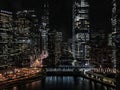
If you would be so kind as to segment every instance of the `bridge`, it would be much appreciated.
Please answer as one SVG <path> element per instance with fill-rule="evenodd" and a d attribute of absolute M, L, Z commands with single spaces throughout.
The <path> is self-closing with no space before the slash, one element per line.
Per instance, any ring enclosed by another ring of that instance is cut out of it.
<path fill-rule="evenodd" d="M 76 68 L 72 67 L 67 68 L 69 67 L 60 67 L 58 68 L 46 68 L 47 75 L 52 75 L 53 77 L 53 75 L 57 76 L 55 75 L 60 76 L 79 76 L 83 74 L 85 70 L 89 70 L 87 69 L 82 69 L 78 68 L 74 67 Z"/>
<path fill-rule="evenodd" d="M 100 69 L 98 68 L 88 68 L 80 67 L 76 67 L 70 66 L 72 67 L 62 67 L 50 68 L 46 68 L 47 77 L 48 76 L 75 76 L 75 77 L 77 76 L 81 76 L 82 77 L 90 80 L 96 82 L 106 85 L 106 86 L 115 87 L 115 82 L 117 82 L 113 79 L 106 77 L 107 76 L 97 74 L 93 72 L 91 72 L 91 70 Z M 107 80 L 107 81 L 104 80 L 108 79 Z"/>
<path fill-rule="evenodd" d="M 59 67 L 49 68 L 45 68 L 46 71 L 48 75 L 70 75 L 68 76 L 72 75 L 70 76 L 85 74 L 87 72 L 92 71 L 96 73 L 96 72 L 99 73 L 106 73 L 111 74 L 109 73 L 113 74 L 117 73 L 117 70 L 112 68 L 111 69 L 109 68 L 101 68 L 87 67 L 82 67 L 78 66 L 74 67 L 75 66 L 68 66 L 70 67 L 66 66 L 61 66 Z"/>
<path fill-rule="evenodd" d="M 88 71 L 92 69 L 93 68 L 87 68 L 75 67 L 71 66 L 67 67 L 69 66 L 64 67 L 66 66 L 62 66 L 60 67 L 50 68 L 46 68 L 47 75 L 56 75 L 65 76 L 65 75 L 69 76 L 67 75 L 72 76 L 80 75 L 86 71 Z"/>

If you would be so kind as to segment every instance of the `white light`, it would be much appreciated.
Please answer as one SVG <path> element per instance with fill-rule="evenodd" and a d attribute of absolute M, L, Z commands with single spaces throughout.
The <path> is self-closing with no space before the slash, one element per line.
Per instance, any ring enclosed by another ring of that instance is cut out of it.
<path fill-rule="evenodd" d="M 89 63 L 85 63 L 85 66 L 89 65 L 87 64 Z"/>
<path fill-rule="evenodd" d="M 32 17 L 36 17 L 36 15 L 32 15 Z"/>
<path fill-rule="evenodd" d="M 80 20 L 80 16 L 76 16 L 75 21 L 79 21 Z"/>

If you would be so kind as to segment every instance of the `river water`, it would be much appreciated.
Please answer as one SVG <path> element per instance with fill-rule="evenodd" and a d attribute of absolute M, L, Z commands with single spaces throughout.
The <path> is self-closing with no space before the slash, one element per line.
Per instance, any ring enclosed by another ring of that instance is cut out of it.
<path fill-rule="evenodd" d="M 85 79 L 81 77 L 64 76 L 47 76 L 44 80 L 40 80 L 27 83 L 23 84 L 16 85 L 7 87 L 4 89 L 2 90 L 115 90 L 115 89 L 108 87 L 98 83 L 93 82 L 89 80 Z"/>

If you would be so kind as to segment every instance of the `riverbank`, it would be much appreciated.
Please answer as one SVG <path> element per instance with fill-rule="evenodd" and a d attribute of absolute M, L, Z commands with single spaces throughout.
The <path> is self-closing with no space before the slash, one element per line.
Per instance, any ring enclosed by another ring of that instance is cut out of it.
<path fill-rule="evenodd" d="M 45 76 L 46 72 L 42 70 L 39 72 L 35 73 L 22 76 L 17 77 L 13 79 L 12 78 L 7 80 L 3 81 L 0 82 L 0 89 L 5 88 L 7 86 L 18 84 L 23 83 L 29 82 L 34 80 L 38 80 L 39 78 L 39 80 L 43 78 L 45 78 Z"/>

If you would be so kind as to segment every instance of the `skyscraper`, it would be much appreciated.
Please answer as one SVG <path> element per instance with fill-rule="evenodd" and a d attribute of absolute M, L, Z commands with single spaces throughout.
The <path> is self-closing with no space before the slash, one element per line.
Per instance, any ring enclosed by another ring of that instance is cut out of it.
<path fill-rule="evenodd" d="M 36 14 L 34 10 L 20 10 L 22 11 L 18 11 L 14 14 L 16 14 L 16 17 L 14 21 L 15 21 L 14 24 L 14 39 L 15 45 L 14 43 L 16 50 L 19 50 L 20 48 L 20 54 L 18 55 L 16 55 L 15 60 L 16 58 L 16 63 L 19 64 L 19 65 L 24 67 L 27 66 L 29 67 L 30 65 L 30 55 L 31 57 L 34 53 L 35 57 L 39 51 L 40 53 L 40 44 L 39 46 L 40 38 L 38 37 L 40 33 L 39 31 L 38 33 L 38 22 Z"/>
<path fill-rule="evenodd" d="M 86 44 L 89 40 L 90 25 L 89 24 L 89 5 L 88 0 L 75 0 L 73 3 L 73 27 L 72 31 L 73 35 L 73 42 L 72 40 L 73 44 L 72 47 L 73 57 L 78 60 L 81 61 L 82 61 L 86 60 L 89 54 L 88 49 L 89 48 Z"/>
<path fill-rule="evenodd" d="M 118 0 L 113 0 L 112 5 L 113 3 L 112 14 L 112 25 L 113 29 L 112 27 L 114 33 L 113 34 L 113 40 L 115 44 L 116 51 L 115 54 L 116 58 L 114 60 L 114 64 L 117 64 L 115 65 L 114 65 L 118 71 L 120 71 L 120 1 Z M 120 73 L 118 72 L 116 75 L 118 76 L 116 77 L 117 81 L 116 86 L 117 84 L 116 90 L 119 90 L 120 86 L 120 82 L 119 77 L 120 79 Z"/>
<path fill-rule="evenodd" d="M 48 1 L 45 0 L 44 4 L 42 9 L 44 10 L 40 13 L 42 13 L 41 19 L 41 23 L 40 28 L 42 39 L 42 52 L 47 52 L 48 50 L 48 38 L 49 24 L 49 9 L 48 11 L 49 7 Z"/>
<path fill-rule="evenodd" d="M 113 40 L 115 44 L 114 47 L 116 48 L 116 52 L 115 53 L 117 54 L 113 55 L 117 57 L 114 59 L 114 64 L 118 65 L 117 66 L 118 69 L 120 64 L 119 58 L 120 59 L 119 53 L 120 53 L 119 47 L 120 49 L 120 5 L 119 7 L 120 1 L 118 0 L 113 0 L 112 5 L 113 5 L 112 12 L 112 18 L 111 19 L 112 25 L 113 35 L 112 33 L 113 37 Z"/>
<path fill-rule="evenodd" d="M 62 32 L 56 32 L 55 35 L 55 65 L 56 65 L 60 64 L 60 60 L 62 53 Z"/>
<path fill-rule="evenodd" d="M 11 53 L 10 53 L 12 49 L 10 48 L 12 45 L 12 43 L 11 43 L 13 39 L 13 35 L 11 33 L 13 29 L 12 26 L 11 22 L 13 21 L 13 13 L 8 11 L 2 10 L 0 10 L 0 66 L 8 65 L 9 67 L 10 64 L 14 64 L 11 56 Z M 14 49 L 13 51 L 15 51 Z"/>
<path fill-rule="evenodd" d="M 46 62 L 47 66 L 51 66 L 49 67 L 55 66 L 55 35 L 56 31 L 52 31 L 48 33 L 48 54 L 49 52 L 48 60 Z"/>
<path fill-rule="evenodd" d="M 14 13 L 2 10 L 1 11 L 0 15 L 1 17 L 1 26 L 0 30 L 2 31 L 0 34 L 1 37 L 2 53 L 0 56 L 2 58 L 3 58 L 1 63 L 4 65 L 12 66 L 16 66 L 17 65 L 18 67 L 25 66 L 29 66 L 29 57 L 31 49 L 30 46 L 31 48 L 31 43 L 32 41 L 30 37 L 31 37 L 30 35 L 31 27 L 32 29 L 32 24 L 30 24 L 32 19 L 33 19 L 32 15 L 34 14 L 31 14 L 32 12 L 35 13 L 33 11 L 31 12 L 31 10 L 25 10 L 19 11 Z M 31 17 L 31 20 L 29 18 L 27 17 Z M 15 15 L 14 17 L 12 16 Z M 22 65 L 23 64 L 25 65 Z"/>
<path fill-rule="evenodd" d="M 117 26 L 116 17 L 116 0 L 113 0 L 112 5 L 113 5 L 112 12 L 112 16 L 111 20 L 112 26 L 112 34 L 115 34 L 116 32 L 116 24 Z M 116 48 L 115 43 L 112 44 L 113 48 L 113 64 L 114 64 L 113 66 L 115 69 L 116 65 Z"/>

